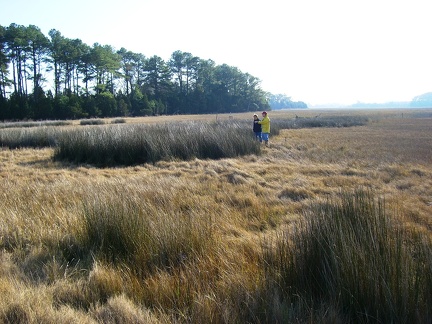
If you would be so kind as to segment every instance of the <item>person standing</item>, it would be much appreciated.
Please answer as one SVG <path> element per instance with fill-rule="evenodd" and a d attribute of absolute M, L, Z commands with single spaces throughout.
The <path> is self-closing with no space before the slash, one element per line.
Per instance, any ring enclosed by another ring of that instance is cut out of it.
<path fill-rule="evenodd" d="M 258 140 L 261 144 L 262 140 L 262 125 L 258 123 L 260 120 L 257 114 L 254 114 L 253 116 L 254 120 L 253 127 L 253 131 L 255 135 L 256 140 Z"/>
<path fill-rule="evenodd" d="M 262 114 L 263 119 L 257 122 L 262 126 L 262 139 L 267 147 L 269 144 L 270 126 L 270 118 L 268 117 L 268 113 L 265 111 L 263 111 Z"/>

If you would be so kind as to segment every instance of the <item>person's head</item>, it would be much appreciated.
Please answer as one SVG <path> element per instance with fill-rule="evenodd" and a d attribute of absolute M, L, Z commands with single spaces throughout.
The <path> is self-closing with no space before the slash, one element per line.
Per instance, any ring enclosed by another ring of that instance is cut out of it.
<path fill-rule="evenodd" d="M 257 113 L 256 115 L 255 113 L 253 116 L 254 119 L 257 119 L 258 117 Z"/>
<path fill-rule="evenodd" d="M 265 111 L 263 111 L 262 114 L 263 117 L 267 116 L 267 112 Z"/>

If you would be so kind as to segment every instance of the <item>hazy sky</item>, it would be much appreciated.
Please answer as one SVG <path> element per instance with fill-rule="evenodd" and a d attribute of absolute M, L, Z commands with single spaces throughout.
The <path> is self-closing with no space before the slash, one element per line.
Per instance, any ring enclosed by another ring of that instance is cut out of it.
<path fill-rule="evenodd" d="M 218 64 L 228 64 L 261 79 L 263 90 L 273 93 L 282 93 L 309 104 L 372 102 L 409 101 L 415 96 L 432 91 L 432 44 L 431 40 L 432 24 L 430 2 L 426 0 L 259 0 L 78 0 L 71 1 L 56 0 L 0 0 L 0 25 L 8 26 L 12 23 L 26 26 L 35 24 L 47 37 L 49 29 L 57 29 L 65 38 L 78 39 L 91 46 L 95 43 L 112 46 L 116 49 L 123 48 L 149 57 L 156 55 L 167 61 L 176 49 L 204 59 L 212 59 Z"/>

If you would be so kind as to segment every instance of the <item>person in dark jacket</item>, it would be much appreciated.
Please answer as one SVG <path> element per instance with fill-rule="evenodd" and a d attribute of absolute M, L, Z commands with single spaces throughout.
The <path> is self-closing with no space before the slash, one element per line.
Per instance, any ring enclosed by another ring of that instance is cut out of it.
<path fill-rule="evenodd" d="M 261 144 L 262 140 L 262 128 L 261 124 L 257 123 L 260 121 L 257 114 L 254 114 L 253 116 L 254 120 L 253 127 L 253 131 L 255 135 L 256 140 L 258 140 Z"/>

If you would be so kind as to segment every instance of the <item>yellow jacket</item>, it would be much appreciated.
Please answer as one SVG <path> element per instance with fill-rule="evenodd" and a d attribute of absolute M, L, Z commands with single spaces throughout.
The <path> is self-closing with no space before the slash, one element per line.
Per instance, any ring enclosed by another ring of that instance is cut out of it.
<path fill-rule="evenodd" d="M 267 115 L 260 121 L 257 123 L 262 125 L 262 133 L 270 133 L 270 119 Z"/>

